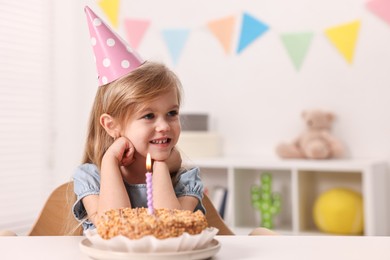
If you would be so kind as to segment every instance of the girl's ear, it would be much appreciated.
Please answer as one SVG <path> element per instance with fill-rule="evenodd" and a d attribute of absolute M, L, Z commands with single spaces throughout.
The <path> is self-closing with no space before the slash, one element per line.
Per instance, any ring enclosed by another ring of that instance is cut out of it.
<path fill-rule="evenodd" d="M 100 123 L 107 133 L 109 135 L 115 139 L 119 137 L 120 137 L 120 129 L 119 125 L 115 119 L 111 116 L 105 113 L 100 116 Z"/>

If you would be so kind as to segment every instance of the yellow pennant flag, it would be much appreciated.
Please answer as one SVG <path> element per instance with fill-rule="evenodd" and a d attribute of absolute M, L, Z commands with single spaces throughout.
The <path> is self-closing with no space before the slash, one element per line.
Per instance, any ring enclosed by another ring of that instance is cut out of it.
<path fill-rule="evenodd" d="M 324 31 L 326 35 L 330 41 L 338 50 L 350 64 L 352 63 L 356 44 L 359 30 L 360 28 L 360 21 L 358 20 L 349 23 L 329 28 Z"/>
<path fill-rule="evenodd" d="M 232 38 L 234 30 L 235 21 L 235 17 L 234 16 L 231 16 L 216 20 L 215 20 L 208 22 L 207 26 L 208 28 L 214 35 L 219 41 L 223 47 L 226 54 L 230 52 L 232 45 Z"/>
<path fill-rule="evenodd" d="M 111 23 L 113 27 L 118 28 L 119 23 L 118 19 L 119 7 L 119 0 L 100 0 L 99 3 L 99 5 L 108 18 Z"/>

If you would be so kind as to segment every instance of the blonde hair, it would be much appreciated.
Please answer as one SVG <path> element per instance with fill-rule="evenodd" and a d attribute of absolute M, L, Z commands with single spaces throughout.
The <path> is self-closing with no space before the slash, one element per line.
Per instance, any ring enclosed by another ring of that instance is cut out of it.
<path fill-rule="evenodd" d="M 107 134 L 105 130 L 100 124 L 100 117 L 103 113 L 107 113 L 117 120 L 121 124 L 125 124 L 133 113 L 161 95 L 166 93 L 172 89 L 176 90 L 179 107 L 181 103 L 182 89 L 180 81 L 176 75 L 163 64 L 152 62 L 144 62 L 139 68 L 109 84 L 99 87 L 95 98 L 90 116 L 86 141 L 83 159 L 83 163 L 94 163 L 100 170 L 102 157 L 108 148 L 113 142 L 113 138 Z"/>

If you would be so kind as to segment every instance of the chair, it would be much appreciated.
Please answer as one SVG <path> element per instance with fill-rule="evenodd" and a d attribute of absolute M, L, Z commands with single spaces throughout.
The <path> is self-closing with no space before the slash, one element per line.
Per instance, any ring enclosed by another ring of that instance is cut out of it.
<path fill-rule="evenodd" d="M 72 206 L 76 199 L 76 197 L 73 191 L 73 182 L 68 182 L 56 188 L 50 195 L 31 230 L 28 235 L 33 236 L 51 236 L 74 235 L 82 235 L 82 228 L 78 222 L 74 218 L 71 212 Z M 234 235 L 233 233 L 224 222 L 210 200 L 205 193 L 202 203 L 206 210 L 206 217 L 209 225 L 219 229 L 218 235 Z"/>
<path fill-rule="evenodd" d="M 68 182 L 61 185 L 54 190 L 50 195 L 38 217 L 28 235 L 31 236 L 59 236 L 68 235 L 75 236 L 82 234 L 82 228 L 72 215 L 71 210 L 73 205 L 76 200 L 76 196 L 73 191 L 73 182 Z"/>
<path fill-rule="evenodd" d="M 206 218 L 210 227 L 215 227 L 219 229 L 218 234 L 219 235 L 234 235 L 234 234 L 225 223 L 207 195 L 205 193 L 202 202 L 206 210 Z"/>

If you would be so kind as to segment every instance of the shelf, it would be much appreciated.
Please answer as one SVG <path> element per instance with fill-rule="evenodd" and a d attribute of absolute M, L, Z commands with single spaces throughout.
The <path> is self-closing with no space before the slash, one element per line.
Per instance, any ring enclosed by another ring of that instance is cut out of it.
<path fill-rule="evenodd" d="M 260 214 L 251 206 L 250 188 L 254 185 L 260 185 L 260 175 L 265 172 L 271 173 L 273 179 L 272 190 L 282 195 L 282 210 L 274 219 L 276 230 L 296 235 L 309 234 L 326 234 L 318 231 L 314 223 L 312 215 L 313 206 L 316 199 L 321 193 L 329 189 L 342 187 L 352 189 L 362 194 L 364 202 L 364 235 L 390 235 L 390 226 L 387 222 L 389 218 L 389 207 L 383 198 L 388 197 L 389 176 L 388 165 L 385 160 L 367 159 L 343 160 L 281 160 L 277 159 L 265 160 L 245 158 L 209 158 L 193 160 L 187 164 L 201 167 L 201 178 L 207 188 L 211 189 L 215 185 L 227 187 L 228 197 L 225 216 L 225 222 L 235 230 L 245 230 L 247 234 L 260 224 Z"/>

